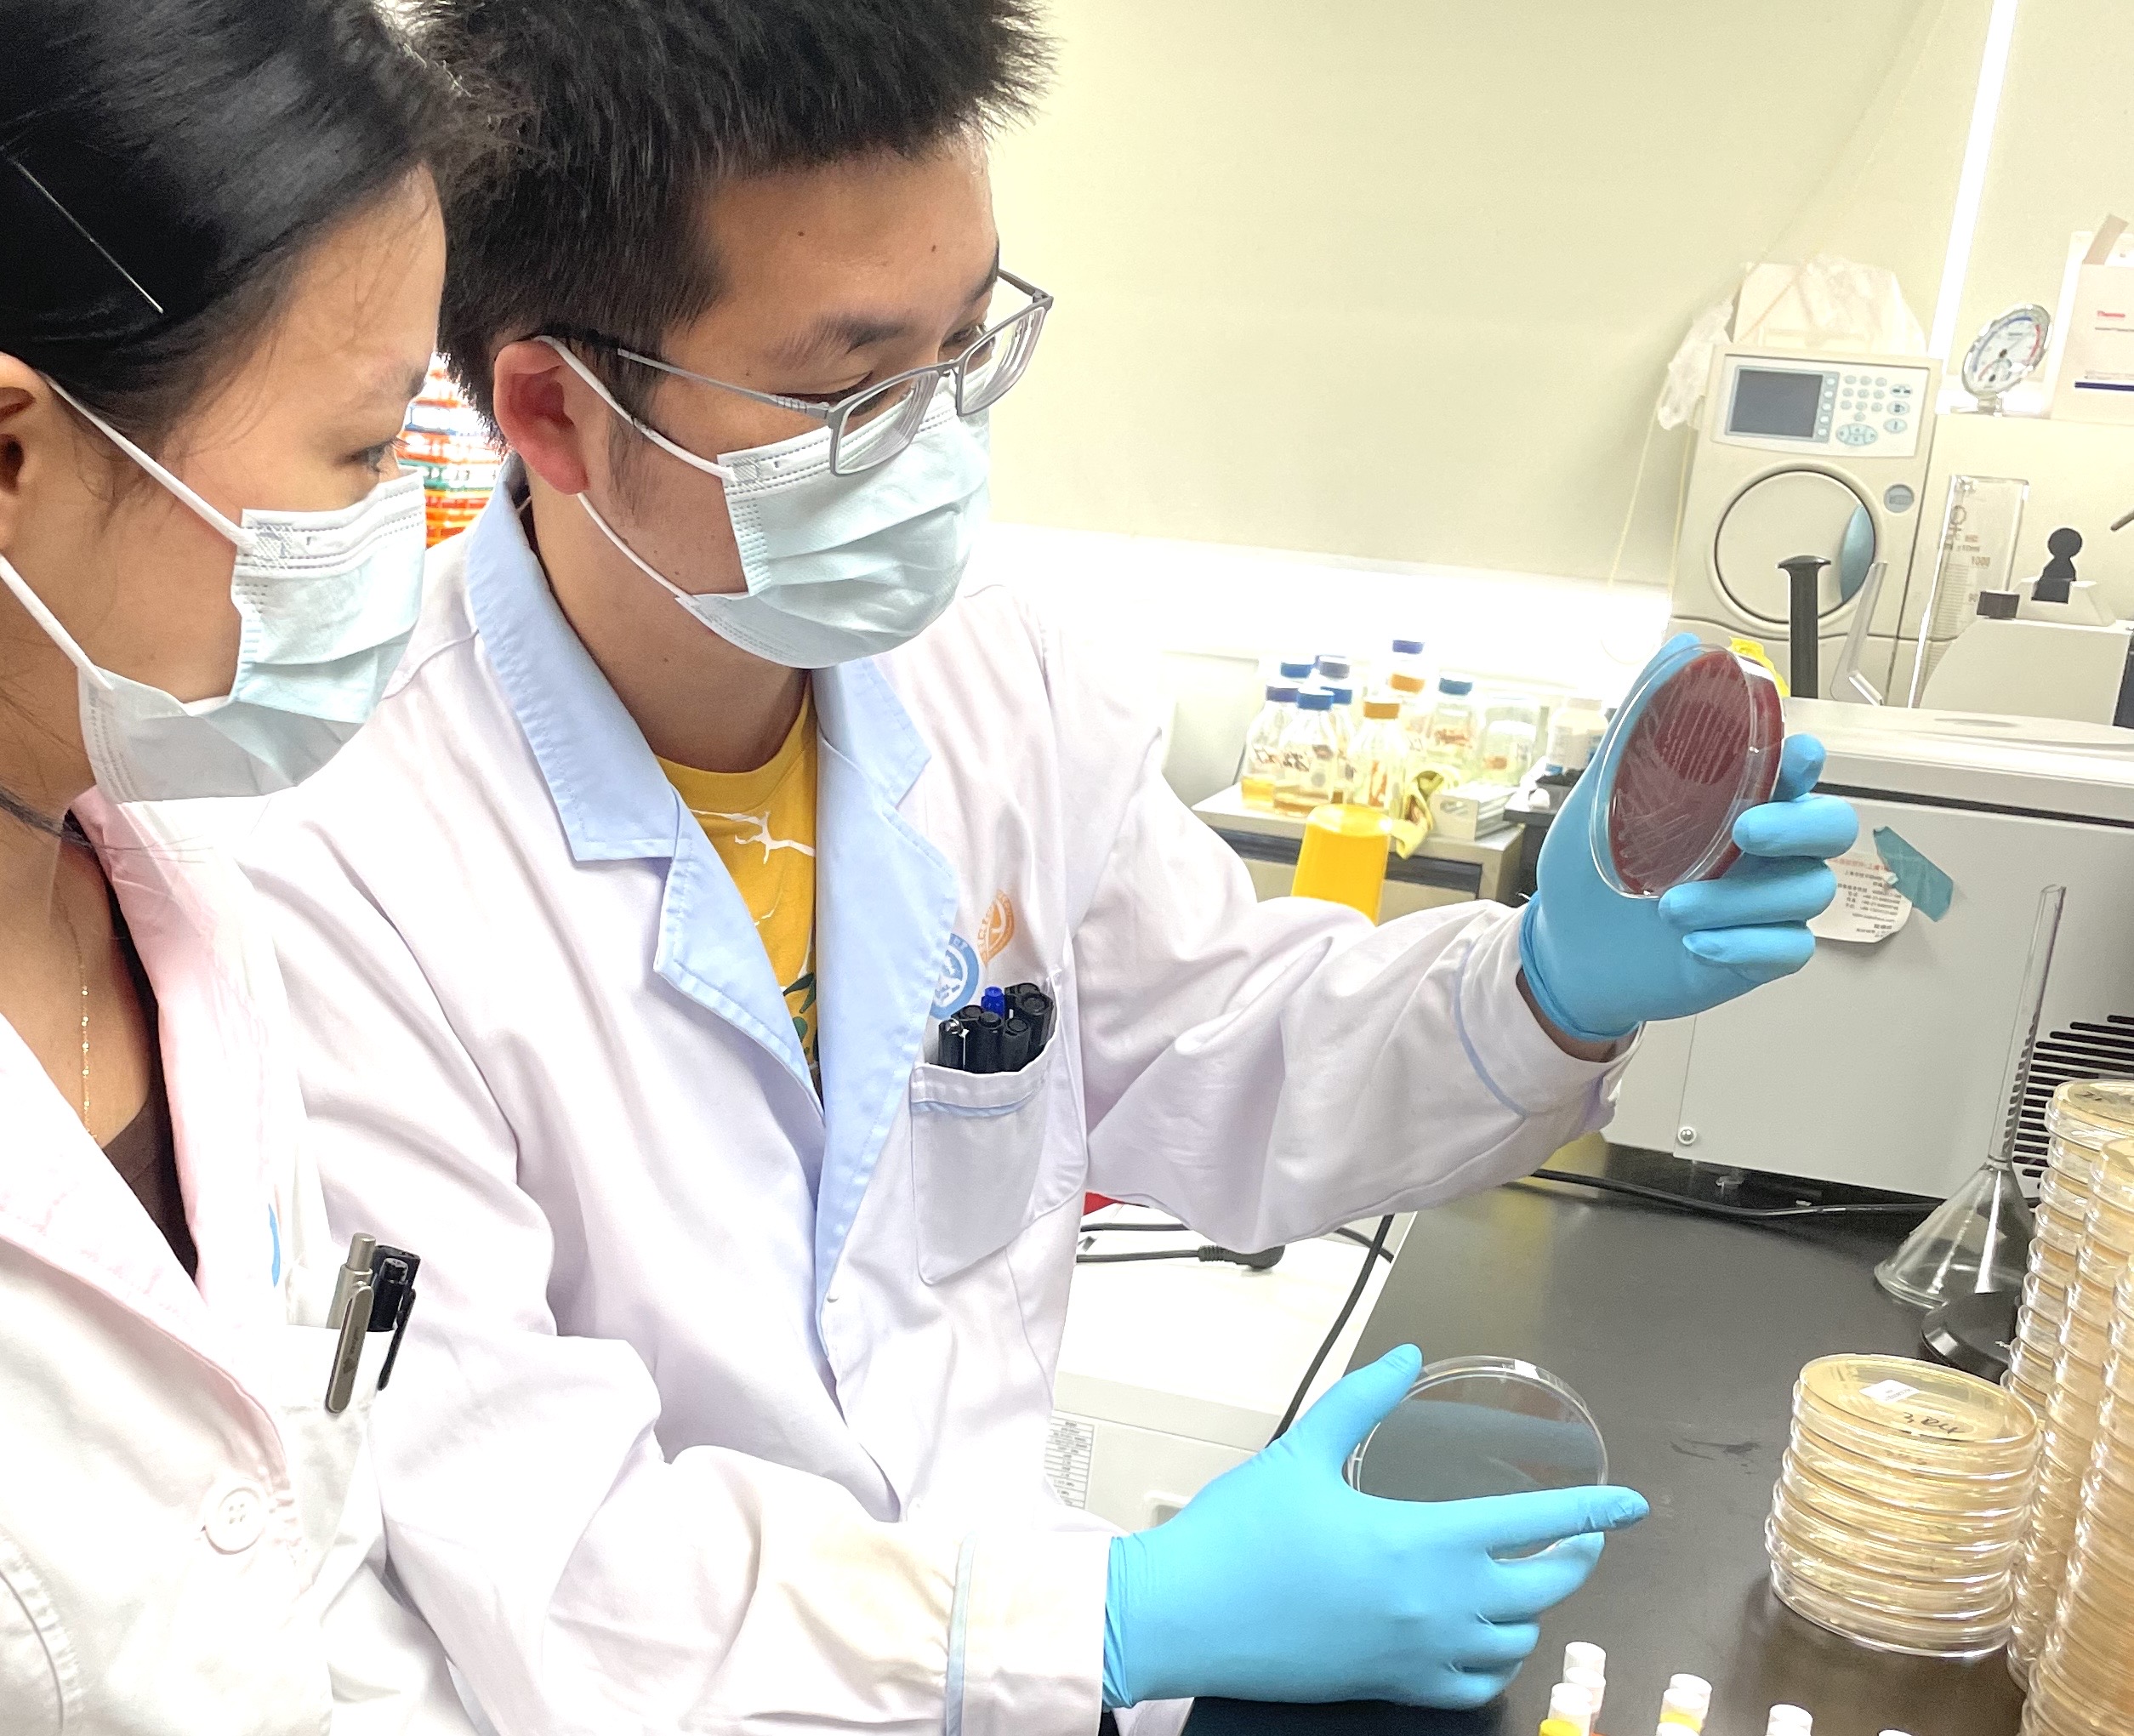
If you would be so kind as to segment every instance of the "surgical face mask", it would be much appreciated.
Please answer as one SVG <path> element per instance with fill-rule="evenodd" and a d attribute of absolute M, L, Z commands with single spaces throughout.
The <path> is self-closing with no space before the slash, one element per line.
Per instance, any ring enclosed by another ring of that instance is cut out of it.
<path fill-rule="evenodd" d="M 947 391 L 938 391 L 912 445 L 891 461 L 851 476 L 836 476 L 829 470 L 830 435 L 825 427 L 774 445 L 723 455 L 717 462 L 689 452 L 627 413 L 577 356 L 553 341 L 551 346 L 635 432 L 694 469 L 720 477 L 747 585 L 745 594 L 693 594 L 684 591 L 638 555 L 583 493 L 577 498 L 595 525 L 633 564 L 670 593 L 698 621 L 745 651 L 790 668 L 819 669 L 888 652 L 915 637 L 946 610 L 959 588 L 987 499 L 988 452 L 985 418 L 959 418 Z"/>
<path fill-rule="evenodd" d="M 247 511 L 236 525 L 54 383 L 54 390 L 156 481 L 237 548 L 230 591 L 242 623 L 237 669 L 229 694 L 191 703 L 94 664 L 7 559 L 0 555 L 0 580 L 77 668 L 81 729 L 100 789 L 118 802 L 264 794 L 293 786 L 324 765 L 373 710 L 412 633 L 420 606 L 425 539 L 423 483 L 416 472 L 387 481 L 351 508 L 329 512 Z"/>

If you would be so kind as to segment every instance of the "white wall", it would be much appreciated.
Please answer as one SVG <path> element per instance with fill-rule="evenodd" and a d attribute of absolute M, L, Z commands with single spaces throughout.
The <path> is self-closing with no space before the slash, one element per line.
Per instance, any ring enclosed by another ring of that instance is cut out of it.
<path fill-rule="evenodd" d="M 1053 0 L 1063 54 L 1044 117 L 997 151 L 998 196 L 1007 260 L 1061 297 L 1033 376 L 998 412 L 997 509 L 1003 518 L 1066 527 L 1526 572 L 1597 577 L 1608 570 L 1660 373 L 1692 316 L 1731 287 L 1743 262 L 1834 249 L 1896 269 L 1923 322 L 1931 315 L 1989 0 L 1534 0 L 1511 7 L 1453 0 Z M 1664 575 L 1681 446 L 1659 440 L 1625 573 L 1653 580 Z M 2030 12 L 2134 14 L 2125 0 L 2027 0 Z"/>
<path fill-rule="evenodd" d="M 2108 210 L 2134 219 L 2134 4 L 2125 0 L 2023 0 L 2012 48 L 2000 127 L 1981 209 L 1978 241 L 1957 327 L 1960 352 L 1986 320 L 2015 302 L 2034 301 L 2057 307 L 2070 232 L 2091 228 Z M 2129 477 L 2129 499 L 2134 502 L 2134 477 Z"/>

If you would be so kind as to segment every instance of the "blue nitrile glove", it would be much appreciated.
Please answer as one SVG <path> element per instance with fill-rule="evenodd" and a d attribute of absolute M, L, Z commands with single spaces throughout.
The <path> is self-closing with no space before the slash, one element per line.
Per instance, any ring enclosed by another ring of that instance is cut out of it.
<path fill-rule="evenodd" d="M 1582 777 L 1551 827 L 1540 855 L 1535 894 L 1522 911 L 1520 939 L 1522 973 L 1534 1000 L 1548 1021 L 1573 1039 L 1603 1042 L 1625 1036 L 1645 1022 L 1693 1016 L 1802 968 L 1812 955 L 1815 941 L 1806 926 L 1835 896 L 1835 881 L 1825 859 L 1844 853 L 1858 837 L 1858 818 L 1848 802 L 1811 794 L 1826 757 L 1820 742 L 1797 734 L 1786 738 L 1773 801 L 1742 813 L 1733 831 L 1743 855 L 1719 879 L 1679 885 L 1656 900 L 1627 896 L 1608 886 L 1594 862 L 1590 834 L 1596 778 Z M 1684 635 L 1663 647 L 1662 657 L 1693 638 Z"/>
<path fill-rule="evenodd" d="M 1406 1346 L 1340 1381 L 1277 1443 L 1211 1483 L 1166 1524 L 1113 1540 L 1107 1604 L 1103 1688 L 1108 1706 L 1203 1695 L 1303 1703 L 1375 1699 L 1447 1707 L 1477 1707 L 1500 1693 L 1539 1641 L 1536 1617 L 1585 1582 L 1601 1555 L 1601 1533 L 1636 1522 L 1648 1511 L 1644 1499 L 1627 1488 L 1585 1488 L 1439 1503 L 1393 1501 L 1360 1494 L 1344 1481 L 1343 1465 L 1354 1448 L 1405 1397 L 1422 1364 L 1420 1352 Z M 1497 1557 L 1553 1544 L 1545 1552 L 1511 1561 Z"/>

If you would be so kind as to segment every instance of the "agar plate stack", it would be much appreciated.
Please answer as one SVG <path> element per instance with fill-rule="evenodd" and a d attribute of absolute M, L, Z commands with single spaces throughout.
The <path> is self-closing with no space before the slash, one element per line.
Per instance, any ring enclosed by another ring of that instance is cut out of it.
<path fill-rule="evenodd" d="M 2134 1140 L 2115 1139 L 2101 1146 L 2087 1174 L 2087 1216 L 2071 1255 L 2063 1242 L 2037 1238 L 2020 1326 L 2026 1369 L 2039 1342 L 2048 1284 L 2063 1286 L 2056 1357 L 2049 1385 L 2037 1491 L 2017 1579 L 2017 1606 L 2011 1645 L 2011 1664 L 2019 1677 L 2040 1656 L 2050 1635 L 2080 1514 L 2082 1486 L 2097 1445 L 2111 1346 L 2116 1290 L 2134 1255 Z"/>
<path fill-rule="evenodd" d="M 2108 1141 L 2134 1136 L 2134 1080 L 2074 1081 L 2057 1087 L 2046 1114 L 2050 1156 L 2035 1212 L 2035 1231 L 2006 1386 L 2028 1402 L 2041 1420 L 2049 1414 L 2068 1292 L 2075 1281 L 2099 1152 Z"/>
<path fill-rule="evenodd" d="M 2023 1736 L 2122 1736 L 2134 1727 L 2134 1266 L 2129 1266 L 2116 1286 L 2114 1321 L 2091 1454 L 2078 1494 L 2079 1514 L 2051 1636 L 2031 1671 L 2023 1727 Z M 2107 1148 L 2134 1158 L 2134 1144 Z"/>
<path fill-rule="evenodd" d="M 1795 1388 L 1793 1431 L 1766 1532 L 1773 1590 L 1791 1609 L 1818 1624 L 1875 1649 L 1951 1659 L 1984 1656 L 2003 1644 L 2014 1606 L 2013 1571 L 2020 1553 L 2039 1449 L 2039 1428 L 2027 1406 L 1995 1386 L 1957 1370 L 1892 1356 L 1831 1356 L 1807 1364 Z"/>

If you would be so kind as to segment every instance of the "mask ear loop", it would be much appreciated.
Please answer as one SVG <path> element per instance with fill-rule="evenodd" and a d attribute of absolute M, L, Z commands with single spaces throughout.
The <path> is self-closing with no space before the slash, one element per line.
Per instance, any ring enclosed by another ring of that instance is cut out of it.
<path fill-rule="evenodd" d="M 105 436 L 150 475 L 236 547 L 241 553 L 251 553 L 260 540 L 256 533 L 235 523 L 149 454 L 92 411 L 56 381 L 41 375 L 53 391 Z"/>
<path fill-rule="evenodd" d="M 583 379 L 601 401 L 619 418 L 660 449 L 702 472 L 718 477 L 724 482 L 734 482 L 739 475 L 734 469 L 689 451 L 624 409 L 603 382 L 562 342 L 553 336 L 543 336 L 537 340 L 547 345 Z"/>
<path fill-rule="evenodd" d="M 575 497 L 589 517 L 620 553 L 686 608 L 695 600 L 692 595 L 682 590 L 642 558 L 600 515 L 584 493 Z"/>
<path fill-rule="evenodd" d="M 103 692 L 116 692 L 115 684 L 88 656 L 4 555 L 0 553 L 0 584 L 3 584 L 31 618 L 83 675 Z"/>

